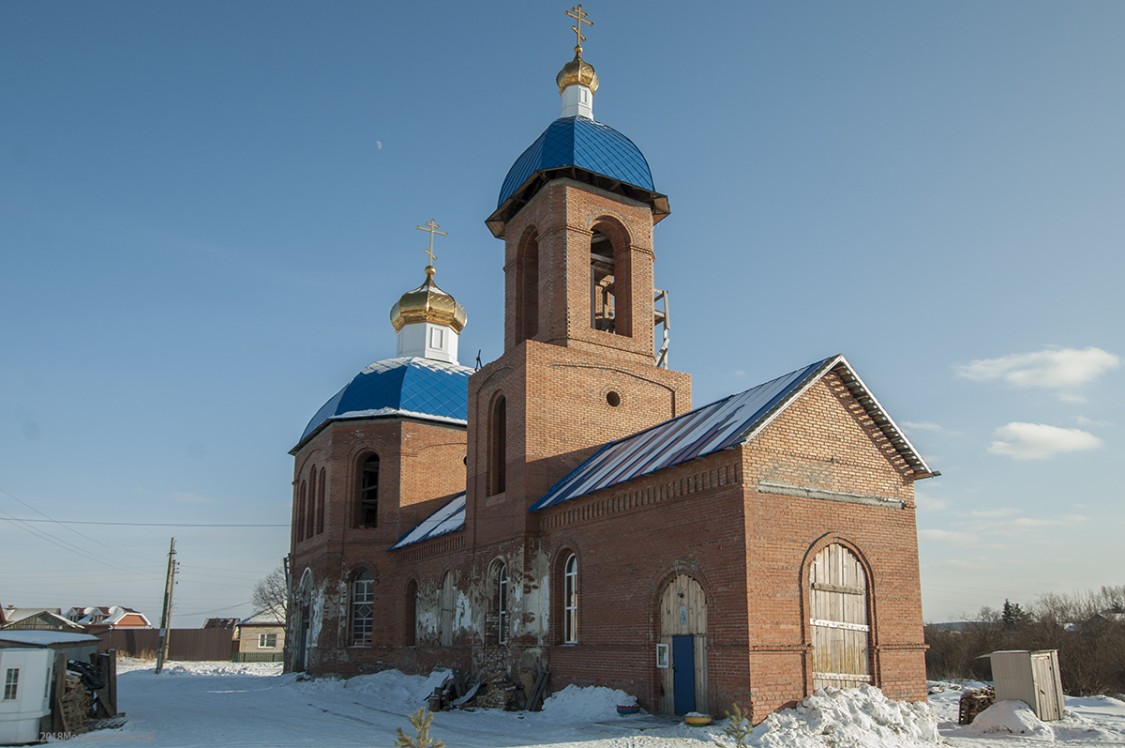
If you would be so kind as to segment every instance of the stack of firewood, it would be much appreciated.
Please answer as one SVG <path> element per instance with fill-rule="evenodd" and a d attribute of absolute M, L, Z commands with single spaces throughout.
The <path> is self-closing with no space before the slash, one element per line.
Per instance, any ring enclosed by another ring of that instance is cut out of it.
<path fill-rule="evenodd" d="M 473 705 L 483 708 L 506 709 L 511 710 L 520 708 L 517 697 L 522 695 L 522 691 L 504 672 L 497 672 L 486 676 L 482 679 L 481 688 L 477 693 Z M 517 695 L 517 688 L 521 692 Z"/>
<path fill-rule="evenodd" d="M 967 691 L 962 695 L 959 701 L 959 724 L 964 725 L 971 724 L 977 715 L 996 702 L 996 693 L 994 687 L 988 686 Z"/>
<path fill-rule="evenodd" d="M 66 733 L 81 733 L 87 731 L 87 724 L 91 712 L 92 700 L 90 693 L 78 675 L 66 673 L 64 692 L 59 702 Z"/>

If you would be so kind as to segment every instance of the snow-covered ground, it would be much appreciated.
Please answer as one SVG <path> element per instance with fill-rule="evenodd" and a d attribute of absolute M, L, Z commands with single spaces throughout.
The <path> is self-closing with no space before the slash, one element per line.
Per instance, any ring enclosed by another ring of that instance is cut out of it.
<path fill-rule="evenodd" d="M 146 663 L 123 661 L 119 668 L 119 707 L 128 719 L 122 728 L 91 732 L 68 741 L 73 746 L 237 747 L 358 746 L 393 748 L 398 727 L 410 732 L 406 716 L 421 706 L 444 675 L 409 676 L 393 671 L 343 680 L 300 680 L 280 673 L 279 665 L 216 663 L 168 663 L 160 676 Z M 888 701 L 874 688 L 818 693 L 796 709 L 779 711 L 754 730 L 747 744 L 764 748 L 888 748 L 944 745 L 953 748 L 1020 748 L 1050 741 L 1072 744 L 1125 746 L 1125 702 L 1109 698 L 1067 698 L 1065 719 L 1044 725 L 1024 705 L 1003 702 L 983 713 L 971 727 L 956 726 L 961 685 L 933 684 L 930 704 L 908 704 Z M 707 727 L 688 727 L 672 718 L 646 715 L 618 717 L 615 705 L 633 702 L 627 694 L 607 689 L 569 687 L 550 697 L 541 713 L 512 713 L 490 710 L 442 712 L 435 715 L 433 734 L 451 748 L 500 748 L 522 746 L 565 748 L 698 748 L 733 744 L 723 736 L 721 720 Z"/>

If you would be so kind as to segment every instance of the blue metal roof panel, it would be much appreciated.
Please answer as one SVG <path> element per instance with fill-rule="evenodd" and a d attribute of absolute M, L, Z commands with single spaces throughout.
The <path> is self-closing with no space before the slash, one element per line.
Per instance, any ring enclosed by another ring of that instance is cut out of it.
<path fill-rule="evenodd" d="M 497 205 L 502 205 L 529 179 L 536 173 L 547 170 L 573 166 L 654 192 L 655 188 L 648 162 L 638 148 L 628 137 L 608 126 L 582 116 L 556 119 L 521 155 L 512 166 L 503 183 Z"/>
<path fill-rule="evenodd" d="M 327 421 L 341 418 L 396 414 L 397 413 L 432 416 L 442 419 L 464 422 L 467 417 L 467 380 L 474 370 L 460 365 L 420 358 L 401 357 L 376 362 L 368 366 L 318 410 L 305 429 L 300 441 L 307 438 Z"/>
<path fill-rule="evenodd" d="M 607 444 L 557 483 L 531 507 L 531 511 L 538 511 L 732 446 L 745 440 L 774 412 L 776 408 L 838 359 L 833 357 L 815 363 L 620 440 Z"/>
<path fill-rule="evenodd" d="M 414 528 L 404 535 L 392 546 L 388 550 L 397 550 L 410 545 L 463 529 L 465 525 L 466 509 L 466 493 L 462 492 L 452 499 Z"/>

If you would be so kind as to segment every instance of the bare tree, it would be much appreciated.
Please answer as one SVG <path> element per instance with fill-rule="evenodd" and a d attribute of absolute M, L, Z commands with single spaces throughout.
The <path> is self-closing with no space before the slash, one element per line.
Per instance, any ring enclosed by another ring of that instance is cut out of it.
<path fill-rule="evenodd" d="M 279 566 L 255 585 L 252 596 L 252 603 L 255 610 L 276 616 L 281 620 L 285 622 L 289 596 L 287 578 L 284 566 Z"/>

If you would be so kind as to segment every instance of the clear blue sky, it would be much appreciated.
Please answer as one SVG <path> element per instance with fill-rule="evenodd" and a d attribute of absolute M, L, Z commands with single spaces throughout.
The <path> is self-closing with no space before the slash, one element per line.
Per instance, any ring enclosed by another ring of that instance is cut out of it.
<path fill-rule="evenodd" d="M 158 617 L 168 539 L 175 534 L 183 570 L 176 594 L 176 622 L 192 626 L 208 615 L 248 615 L 251 587 L 287 553 L 293 446 L 314 411 L 367 362 L 395 355 L 388 310 L 399 294 L 423 280 L 425 236 L 413 228 L 433 216 L 450 235 L 438 243 L 437 281 L 468 308 L 462 362 L 499 356 L 502 343 L 502 246 L 484 227 L 508 167 L 559 112 L 554 77 L 574 46 L 563 3 L 61 2 L 0 2 L 0 603 L 22 606 L 127 605 Z M 1125 3 L 1084 1 L 724 3 L 696 10 L 675 2 L 591 2 L 586 54 L 602 78 L 594 116 L 630 136 L 644 152 L 674 212 L 656 230 L 657 284 L 671 290 L 673 367 L 694 374 L 695 404 L 703 404 L 834 353 L 843 352 L 942 477 L 918 485 L 925 619 L 941 620 L 1001 602 L 1122 583 L 1119 547 L 1125 520 L 1122 282 L 1125 277 Z M 252 524 L 261 528 L 147 527 L 11 522 L 41 513 L 59 521 Z"/>

